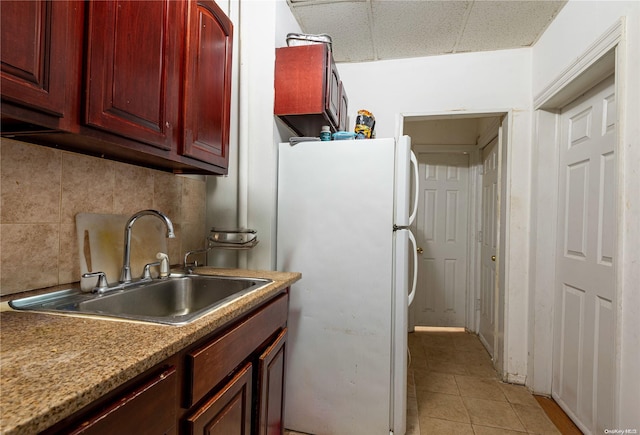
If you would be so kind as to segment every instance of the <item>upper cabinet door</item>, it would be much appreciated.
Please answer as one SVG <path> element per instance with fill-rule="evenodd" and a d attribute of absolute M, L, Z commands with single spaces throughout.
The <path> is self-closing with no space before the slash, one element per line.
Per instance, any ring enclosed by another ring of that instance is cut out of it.
<path fill-rule="evenodd" d="M 233 27 L 231 22 L 221 9 L 212 0 L 190 1 L 187 22 L 187 42 L 184 91 L 184 132 L 182 154 L 202 161 L 226 168 L 228 163 L 232 53 Z"/>
<path fill-rule="evenodd" d="M 342 82 L 340 82 L 340 96 L 339 101 L 340 99 L 339 118 L 339 123 L 338 130 L 343 131 L 348 131 L 349 128 L 348 123 L 348 98 L 344 86 Z"/>
<path fill-rule="evenodd" d="M 334 126 L 339 126 L 340 96 L 340 91 L 341 83 L 336 64 L 334 63 L 331 51 L 328 51 L 327 56 L 327 84 L 326 105 L 326 109 Z"/>
<path fill-rule="evenodd" d="M 88 42 L 86 112 L 86 124 L 167 150 L 171 149 L 177 141 L 176 135 L 179 129 L 179 111 L 177 107 L 180 88 L 181 40 L 184 13 L 183 2 L 169 0 L 157 1 L 96 1 L 88 2 Z"/>
<path fill-rule="evenodd" d="M 1 66 L 1 91 L 3 99 L 62 118 L 68 114 L 67 94 L 68 86 L 78 82 L 70 76 L 74 69 L 68 65 L 75 60 L 73 39 L 81 40 L 81 36 L 75 35 L 76 25 L 74 14 L 82 5 L 76 2 L 58 1 L 10 1 L 2 0 L 0 4 L 0 35 L 2 59 Z"/>

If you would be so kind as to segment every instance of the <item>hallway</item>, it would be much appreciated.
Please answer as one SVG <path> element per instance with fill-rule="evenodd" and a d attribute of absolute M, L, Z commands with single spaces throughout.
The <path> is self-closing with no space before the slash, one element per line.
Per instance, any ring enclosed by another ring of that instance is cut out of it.
<path fill-rule="evenodd" d="M 476 335 L 466 333 L 462 329 L 448 330 L 430 328 L 409 334 L 410 363 L 408 375 L 407 435 L 418 435 L 447 433 L 479 435 L 518 434 L 526 433 L 547 434 L 557 434 L 561 433 L 547 416 L 532 394 L 525 387 L 502 383 L 493 368 L 489 356 Z"/>
<path fill-rule="evenodd" d="M 500 381 L 493 367 L 489 356 L 476 335 L 465 332 L 462 328 L 418 328 L 415 332 L 409 334 L 410 360 L 407 383 L 407 420 L 406 435 L 454 434 L 459 435 L 502 435 L 543 434 L 582 435 L 580 431 L 553 400 L 533 395 L 523 386 L 507 384 Z M 306 435 L 299 432 L 284 430 L 285 435 Z M 359 433 L 355 427 L 353 433 Z"/>

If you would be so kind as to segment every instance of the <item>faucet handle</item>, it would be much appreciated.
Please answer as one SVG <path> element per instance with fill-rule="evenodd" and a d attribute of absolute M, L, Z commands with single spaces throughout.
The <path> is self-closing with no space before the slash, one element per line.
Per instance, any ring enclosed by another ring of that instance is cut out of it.
<path fill-rule="evenodd" d="M 156 266 L 160 266 L 161 262 L 153 262 L 145 265 L 143 270 L 143 274 L 141 278 L 141 280 L 151 280 L 152 278 L 150 271 L 150 268 Z"/>
<path fill-rule="evenodd" d="M 98 277 L 97 285 L 93 288 L 92 292 L 97 293 L 102 293 L 109 288 L 108 282 L 106 277 L 106 273 L 100 271 L 98 272 L 86 273 L 82 275 L 82 278 L 87 278 Z"/>
<path fill-rule="evenodd" d="M 198 266 L 197 259 L 196 261 L 195 259 L 193 263 L 188 263 L 188 260 L 189 256 L 197 254 L 204 254 L 202 253 L 208 254 L 210 248 L 204 248 L 206 249 L 201 249 L 197 250 L 187 251 L 184 256 L 184 265 L 185 271 L 189 272 L 187 273 L 192 273 L 193 269 L 193 268 Z"/>

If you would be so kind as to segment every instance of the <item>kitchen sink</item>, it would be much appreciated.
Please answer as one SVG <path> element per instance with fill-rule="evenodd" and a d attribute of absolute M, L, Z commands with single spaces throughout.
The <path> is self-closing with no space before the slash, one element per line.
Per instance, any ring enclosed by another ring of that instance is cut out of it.
<path fill-rule="evenodd" d="M 195 275 L 184 275 L 139 283 L 123 289 L 110 291 L 103 294 L 84 293 L 78 289 L 69 289 L 11 301 L 9 305 L 14 309 L 23 310 L 96 315 L 148 322 L 175 325 L 187 324 L 214 310 L 272 282 L 268 279 Z"/>

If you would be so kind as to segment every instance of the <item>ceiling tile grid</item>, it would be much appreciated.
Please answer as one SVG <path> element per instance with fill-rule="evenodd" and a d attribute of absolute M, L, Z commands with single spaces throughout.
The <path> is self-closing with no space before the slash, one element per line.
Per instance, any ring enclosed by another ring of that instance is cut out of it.
<path fill-rule="evenodd" d="M 557 1 L 475 1 L 472 6 L 472 11 L 466 24 L 456 51 L 460 52 L 469 51 L 481 51 L 525 47 L 533 45 L 541 34 L 547 27 L 565 2 Z"/>
<path fill-rule="evenodd" d="M 371 13 L 371 8 L 368 1 L 343 1 L 327 3 L 315 0 L 295 0 L 294 15 L 304 32 L 310 34 L 329 34 L 332 38 L 332 42 L 334 59 L 339 62 L 352 62 L 376 60 L 372 41 L 370 17 Z"/>
<path fill-rule="evenodd" d="M 369 0 L 286 0 L 304 33 L 313 34 L 327 33 L 332 37 L 334 58 L 338 62 L 353 62 L 416 57 L 462 52 L 495 50 L 530 46 L 535 42 L 567 1 L 543 0 Z"/>
<path fill-rule="evenodd" d="M 373 37 L 376 54 L 379 59 L 387 59 L 401 57 L 416 57 L 423 56 L 425 52 L 430 53 L 453 53 L 458 37 L 459 30 L 463 25 L 471 5 L 470 1 L 402 1 L 376 0 L 371 2 L 373 14 Z"/>

